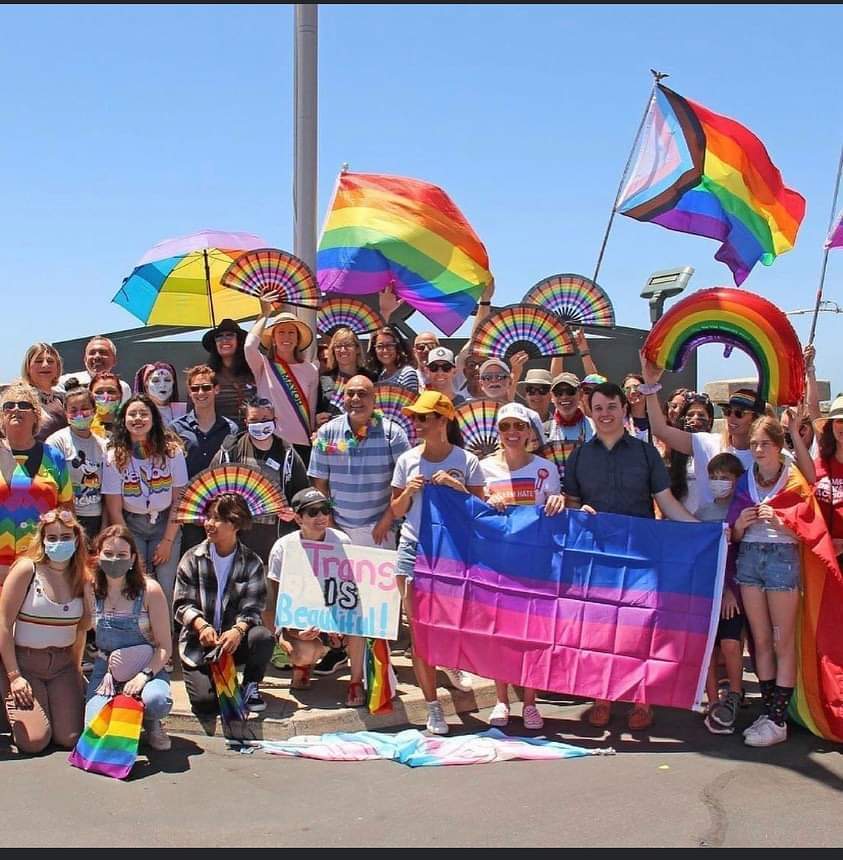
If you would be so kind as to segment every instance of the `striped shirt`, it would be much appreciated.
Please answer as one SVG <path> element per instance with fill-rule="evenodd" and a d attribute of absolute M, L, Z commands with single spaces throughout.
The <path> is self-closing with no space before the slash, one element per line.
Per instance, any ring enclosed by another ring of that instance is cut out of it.
<path fill-rule="evenodd" d="M 334 519 L 340 528 L 362 528 L 376 524 L 388 506 L 391 496 L 391 481 L 395 464 L 399 456 L 410 448 L 406 434 L 398 424 L 386 418 L 381 423 L 372 427 L 364 440 L 355 446 L 348 443 L 354 436 L 346 414 L 325 423 L 319 430 L 312 450 L 308 473 L 309 477 L 327 480 L 334 507 Z"/>
<path fill-rule="evenodd" d="M 382 370 L 378 380 L 378 384 L 390 384 L 405 388 L 413 392 L 419 392 L 419 378 L 417 374 L 416 369 L 409 365 L 406 365 L 389 374 Z"/>

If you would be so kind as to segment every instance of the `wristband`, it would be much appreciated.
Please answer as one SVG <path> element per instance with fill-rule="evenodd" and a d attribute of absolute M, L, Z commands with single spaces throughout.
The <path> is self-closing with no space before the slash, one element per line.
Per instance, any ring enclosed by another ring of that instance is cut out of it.
<path fill-rule="evenodd" d="M 480 306 L 490 306 L 492 302 L 488 301 L 479 301 L 478 304 Z"/>
<path fill-rule="evenodd" d="M 663 389 L 661 383 L 655 383 L 653 384 L 645 384 L 639 385 L 638 389 L 641 394 L 648 396 L 656 394 Z"/>
<path fill-rule="evenodd" d="M 582 357 L 586 357 L 590 356 L 590 351 L 584 351 L 586 352 L 581 352 L 580 355 Z"/>

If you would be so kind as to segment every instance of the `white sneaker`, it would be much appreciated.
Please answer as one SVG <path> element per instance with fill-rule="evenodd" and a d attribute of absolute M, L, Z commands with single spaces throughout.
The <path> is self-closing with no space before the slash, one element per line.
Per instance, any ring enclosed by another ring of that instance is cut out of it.
<path fill-rule="evenodd" d="M 742 733 L 744 737 L 750 734 L 755 732 L 759 725 L 763 722 L 769 718 L 766 714 L 760 714 L 751 725 L 744 729 Z"/>
<path fill-rule="evenodd" d="M 473 679 L 470 673 L 464 671 L 459 669 L 454 669 L 446 668 L 442 670 L 448 679 L 451 687 L 463 692 L 469 692 L 473 690 L 472 683 Z"/>
<path fill-rule="evenodd" d="M 426 725 L 426 729 L 433 734 L 440 735 L 447 735 L 449 732 L 449 727 L 444 717 L 442 706 L 437 702 L 427 703 L 428 711 L 428 717 Z"/>
<path fill-rule="evenodd" d="M 508 725 L 510 717 L 510 709 L 508 705 L 502 702 L 498 702 L 491 711 L 489 718 L 489 725 L 495 727 L 502 728 Z"/>
<path fill-rule="evenodd" d="M 151 748 L 157 751 L 167 751 L 171 749 L 172 744 L 171 740 L 164 730 L 159 720 L 154 720 L 145 724 L 145 743 Z"/>
<path fill-rule="evenodd" d="M 787 741 L 787 725 L 780 725 L 767 718 L 759 724 L 755 730 L 745 736 L 745 744 L 754 747 L 766 747 Z"/>

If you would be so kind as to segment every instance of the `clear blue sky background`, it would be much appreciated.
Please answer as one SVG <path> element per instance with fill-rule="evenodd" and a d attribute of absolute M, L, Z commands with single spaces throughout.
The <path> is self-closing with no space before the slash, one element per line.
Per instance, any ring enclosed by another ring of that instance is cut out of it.
<path fill-rule="evenodd" d="M 807 197 L 808 209 L 796 247 L 768 268 L 758 266 L 745 284 L 788 310 L 813 305 L 843 129 L 838 55 L 843 9 L 830 6 L 723 6 L 322 6 L 320 10 L 319 211 L 322 219 L 338 167 L 424 178 L 447 188 L 487 245 L 498 286 L 497 302 L 516 301 L 538 279 L 563 270 L 591 274 L 616 187 L 650 89 L 650 67 L 671 73 L 668 86 L 747 125 L 763 139 L 787 184 Z M 4 46 L 0 61 L 4 89 L 0 163 L 4 333 L 0 379 L 14 375 L 26 346 L 35 339 L 59 340 L 135 326 L 135 319 L 109 301 L 141 255 L 157 241 L 208 227 L 255 232 L 284 249 L 292 246 L 293 7 L 7 7 L 0 9 Z M 696 267 L 692 288 L 731 283 L 729 270 L 712 259 L 717 243 L 619 217 L 611 237 L 600 281 L 612 297 L 620 324 L 648 327 L 648 305 L 637 295 L 650 272 L 682 264 Z M 819 374 L 843 389 L 843 318 L 823 313 L 817 340 Z M 748 372 L 751 365 L 736 353 L 726 362 L 718 346 L 701 351 L 701 381 Z M 826 295 L 843 303 L 843 251 L 832 252 Z M 809 316 L 792 318 L 802 338 L 807 336 Z"/>

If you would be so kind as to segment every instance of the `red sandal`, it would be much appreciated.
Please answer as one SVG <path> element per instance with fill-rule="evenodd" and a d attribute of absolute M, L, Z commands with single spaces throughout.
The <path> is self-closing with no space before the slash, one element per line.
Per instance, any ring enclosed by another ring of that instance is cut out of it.
<path fill-rule="evenodd" d="M 312 685 L 310 677 L 311 671 L 310 667 L 294 666 L 290 689 L 297 690 L 305 690 L 310 689 Z"/>
<path fill-rule="evenodd" d="M 366 699 L 363 688 L 362 682 L 350 682 L 348 688 L 345 703 L 346 707 L 356 708 L 366 706 Z"/>

